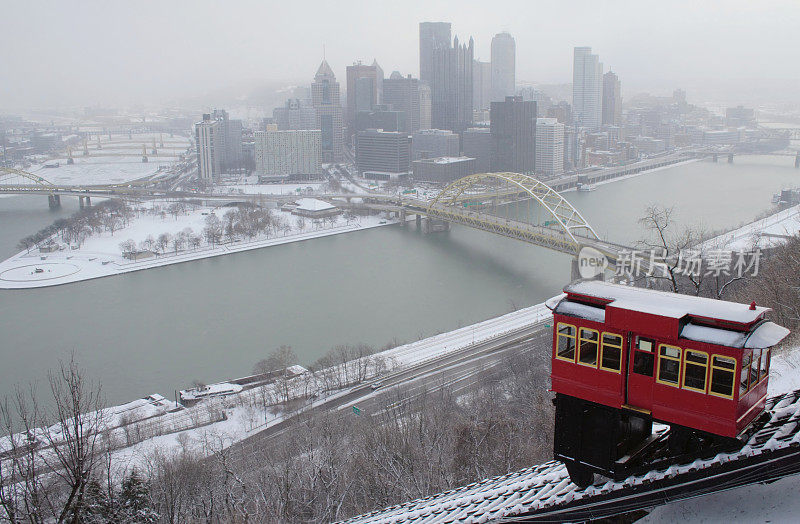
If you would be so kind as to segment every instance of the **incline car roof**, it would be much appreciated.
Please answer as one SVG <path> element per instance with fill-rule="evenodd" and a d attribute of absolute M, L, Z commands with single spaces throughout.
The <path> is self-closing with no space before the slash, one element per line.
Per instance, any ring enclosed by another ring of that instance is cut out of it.
<path fill-rule="evenodd" d="M 687 315 L 698 318 L 706 318 L 742 324 L 752 324 L 771 308 L 757 307 L 751 310 L 749 305 L 701 297 L 692 296 L 614 284 L 596 280 L 583 280 L 567 285 L 563 291 L 569 295 L 579 295 L 597 298 L 617 308 L 674 318 L 681 318 Z"/>

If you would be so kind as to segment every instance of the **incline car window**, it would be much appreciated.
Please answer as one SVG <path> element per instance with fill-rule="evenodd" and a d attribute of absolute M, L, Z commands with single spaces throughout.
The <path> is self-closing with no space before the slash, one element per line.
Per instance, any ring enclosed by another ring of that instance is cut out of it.
<path fill-rule="evenodd" d="M 610 333 L 603 333 L 602 338 L 601 361 L 600 368 L 610 371 L 619 372 L 621 368 L 621 358 L 622 336 Z"/>
<path fill-rule="evenodd" d="M 664 383 L 677 386 L 680 375 L 680 367 L 681 349 L 673 346 L 661 345 L 660 348 L 658 381 Z"/>
<path fill-rule="evenodd" d="M 557 358 L 574 361 L 575 359 L 576 333 L 576 329 L 574 326 L 563 324 L 558 324 Z"/>
<path fill-rule="evenodd" d="M 762 379 L 768 374 L 770 357 L 770 349 L 764 349 L 761 356 L 760 375 L 759 379 Z"/>
<path fill-rule="evenodd" d="M 736 367 L 736 363 L 735 359 L 717 355 L 713 355 L 711 363 L 711 376 L 709 392 L 712 394 L 729 398 L 733 398 L 734 379 L 734 375 Z"/>
<path fill-rule="evenodd" d="M 637 337 L 637 341 L 633 364 L 633 373 L 651 377 L 653 376 L 654 356 L 652 352 L 654 343 L 652 340 L 640 338 Z"/>
<path fill-rule="evenodd" d="M 580 328 L 580 334 L 579 338 L 580 342 L 579 347 L 579 363 L 593 366 L 597 365 L 598 348 L 599 340 L 599 333 L 595 330 L 584 328 Z"/>
<path fill-rule="evenodd" d="M 749 355 L 743 359 L 742 366 L 740 373 L 740 394 L 747 393 L 749 380 L 750 372 L 749 372 L 752 359 L 752 355 Z"/>
<path fill-rule="evenodd" d="M 685 363 L 683 385 L 684 388 L 698 391 L 705 392 L 706 386 L 706 381 L 708 366 L 708 354 L 701 352 L 687 349 L 685 353 Z"/>

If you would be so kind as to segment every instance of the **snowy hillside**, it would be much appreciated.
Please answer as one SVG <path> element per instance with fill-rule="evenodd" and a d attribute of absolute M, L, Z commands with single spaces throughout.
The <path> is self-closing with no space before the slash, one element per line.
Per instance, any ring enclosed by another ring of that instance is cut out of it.
<path fill-rule="evenodd" d="M 800 518 L 800 475 L 794 475 L 770 484 L 758 484 L 668 504 L 656 508 L 648 515 L 639 521 L 645 523 L 664 523 L 683 522 L 704 523 L 727 522 L 797 522 Z M 796 347 L 773 357 L 771 366 L 768 396 L 776 395 L 789 391 L 800 389 L 800 347 Z"/>

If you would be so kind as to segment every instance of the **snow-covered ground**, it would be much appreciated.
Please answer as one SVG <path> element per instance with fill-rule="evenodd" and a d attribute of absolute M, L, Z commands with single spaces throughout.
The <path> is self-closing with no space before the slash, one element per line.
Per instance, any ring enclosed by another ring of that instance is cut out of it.
<path fill-rule="evenodd" d="M 63 152 L 26 168 L 25 171 L 36 174 L 55 184 L 96 184 L 119 183 L 154 174 L 159 168 L 163 168 L 173 163 L 192 146 L 190 139 L 179 135 L 170 136 L 165 133 L 143 133 L 130 135 L 124 134 L 100 135 L 98 148 L 98 138 L 89 139 L 85 146 L 89 156 L 84 156 L 84 146 L 82 142 L 71 147 L 74 164 L 67 165 L 67 153 Z M 148 163 L 142 162 L 142 151 L 143 145 L 148 153 Z M 156 144 L 157 155 L 152 154 L 154 139 Z M 60 166 L 51 168 L 44 167 L 55 164 Z"/>
<path fill-rule="evenodd" d="M 229 446 L 284 420 L 284 415 L 280 410 L 266 405 L 265 398 L 276 398 L 276 385 L 263 386 L 204 401 L 197 405 L 162 415 L 159 428 L 179 428 L 175 431 L 161 430 L 161 434 L 142 440 L 116 450 L 114 456 L 118 463 L 131 467 L 144 464 L 156 450 L 166 455 L 188 446 L 197 452 L 207 454 Z M 378 353 L 371 357 L 381 357 L 390 364 L 390 371 L 397 371 L 491 339 L 498 336 L 551 318 L 551 312 L 543 303 L 495 318 Z M 340 391 L 326 392 L 319 391 L 317 397 L 305 406 L 306 409 L 335 399 L 349 392 L 349 388 Z M 297 394 L 308 394 L 308 382 L 303 375 L 293 379 Z M 195 419 L 199 427 L 181 430 L 180 422 Z M 142 401 L 135 401 L 118 408 L 112 408 L 114 413 L 121 411 L 124 406 L 137 405 Z M 153 398 L 164 398 L 153 394 Z"/>
<path fill-rule="evenodd" d="M 302 228 L 295 217 L 283 212 L 275 212 L 285 216 L 292 230 L 275 235 L 258 237 L 214 246 L 205 243 L 196 249 L 186 248 L 176 253 L 169 250 L 160 256 L 136 261 L 123 258 L 120 243 L 130 239 L 138 245 L 149 236 L 157 237 L 162 233 L 176 234 L 190 227 L 195 234 L 201 234 L 208 215 L 214 213 L 221 217 L 230 208 L 216 208 L 196 207 L 175 218 L 167 213 L 164 217 L 145 214 L 131 220 L 127 227 L 116 231 L 112 234 L 107 232 L 91 236 L 77 250 L 65 245 L 62 250 L 51 253 L 43 253 L 35 248 L 29 252 L 23 251 L 0 263 L 0 289 L 18 289 L 53 286 L 108 276 L 260 248 L 392 224 L 397 221 L 376 216 L 358 217 L 348 225 L 343 218 L 334 225 L 316 227 L 310 219 L 305 219 Z M 155 201 L 147 205 L 163 205 L 167 207 L 168 203 Z"/>
<path fill-rule="evenodd" d="M 794 236 L 800 233 L 800 205 L 797 205 L 751 223 L 729 232 L 717 236 L 703 243 L 702 247 L 709 249 L 717 249 L 724 248 L 734 250 L 746 250 L 758 247 L 763 249 L 782 244 L 786 236 Z"/>

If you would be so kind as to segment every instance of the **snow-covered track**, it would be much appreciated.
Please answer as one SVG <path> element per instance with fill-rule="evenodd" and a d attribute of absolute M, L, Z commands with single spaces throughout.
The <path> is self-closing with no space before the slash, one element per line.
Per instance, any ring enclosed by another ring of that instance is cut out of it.
<path fill-rule="evenodd" d="M 571 483 L 564 464 L 554 461 L 475 483 L 449 491 L 349 519 L 346 523 L 397 523 L 401 522 L 432 523 L 505 521 L 510 522 L 550 522 L 579 521 L 607 517 L 749 484 L 774 480 L 800 472 L 800 389 L 767 399 L 766 414 L 760 427 L 739 451 L 718 454 L 712 457 L 632 476 L 620 482 L 604 480 L 582 489 Z"/>

